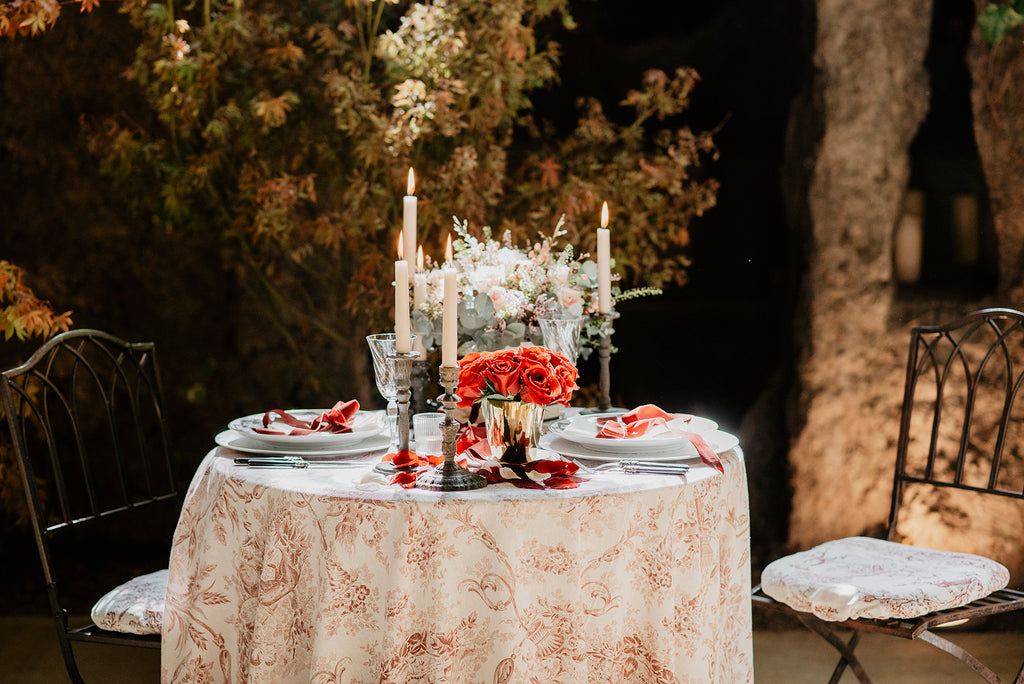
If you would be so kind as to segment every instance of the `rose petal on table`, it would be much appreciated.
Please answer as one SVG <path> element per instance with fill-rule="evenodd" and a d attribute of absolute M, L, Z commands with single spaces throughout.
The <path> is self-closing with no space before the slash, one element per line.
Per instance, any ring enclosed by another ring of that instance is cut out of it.
<path fill-rule="evenodd" d="M 413 451 L 409 450 L 401 450 L 396 453 L 390 453 L 386 454 L 382 457 L 382 461 L 391 461 L 396 468 L 404 468 L 416 466 L 426 465 L 426 462 Z"/>
<path fill-rule="evenodd" d="M 405 488 L 412 488 L 415 486 L 417 479 L 417 473 L 413 472 L 399 472 L 391 477 L 390 484 L 397 484 Z"/>

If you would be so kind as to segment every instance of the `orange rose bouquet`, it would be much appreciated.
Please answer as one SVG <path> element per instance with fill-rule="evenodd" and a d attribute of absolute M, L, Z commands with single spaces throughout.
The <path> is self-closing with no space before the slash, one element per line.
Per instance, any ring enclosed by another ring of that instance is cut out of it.
<path fill-rule="evenodd" d="M 468 354 L 461 360 L 457 393 L 460 398 L 459 407 L 466 408 L 481 400 L 500 401 L 520 401 L 543 406 L 556 403 L 568 405 L 574 391 L 580 389 L 576 384 L 578 370 L 564 355 L 539 346 L 489 352 L 476 352 Z"/>

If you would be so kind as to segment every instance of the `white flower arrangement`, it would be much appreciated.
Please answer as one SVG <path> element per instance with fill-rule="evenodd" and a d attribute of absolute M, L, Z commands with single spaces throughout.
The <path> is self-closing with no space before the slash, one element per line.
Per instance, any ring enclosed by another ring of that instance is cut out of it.
<path fill-rule="evenodd" d="M 459 356 L 472 352 L 514 348 L 524 343 L 541 344 L 542 338 L 537 321 L 538 317 L 551 314 L 583 317 L 580 356 L 586 359 L 597 344 L 607 323 L 591 316 L 597 309 L 597 266 L 595 261 L 578 259 L 572 246 L 556 247 L 557 239 L 566 234 L 561 219 L 549 237 L 540 233 L 539 241 L 525 248 L 515 247 L 507 230 L 499 240 L 493 238 L 491 227 L 483 227 L 481 239 L 470 234 L 467 223 L 455 217 L 454 230 L 458 237 L 453 243 L 453 265 L 458 273 L 459 301 Z M 424 345 L 429 348 L 439 341 L 443 291 L 443 272 L 436 266 L 424 274 L 426 282 L 425 302 L 413 311 L 412 328 Z M 612 273 L 612 300 L 662 292 L 653 288 L 639 288 L 622 294 L 616 284 L 620 276 Z"/>

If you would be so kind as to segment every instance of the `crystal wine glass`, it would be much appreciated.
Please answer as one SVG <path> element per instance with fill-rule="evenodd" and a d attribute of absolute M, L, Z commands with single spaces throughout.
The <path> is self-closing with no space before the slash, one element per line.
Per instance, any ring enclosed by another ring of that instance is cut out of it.
<path fill-rule="evenodd" d="M 538 321 L 543 337 L 543 345 L 551 350 L 563 354 L 574 366 L 577 361 L 579 348 L 582 318 L 578 316 L 549 314 L 538 317 Z"/>
<path fill-rule="evenodd" d="M 393 363 L 391 356 L 395 354 L 396 348 L 395 333 L 382 333 L 372 335 L 366 337 L 372 357 L 376 383 L 379 393 L 387 402 L 387 418 L 390 434 L 389 453 L 396 453 L 398 448 L 398 421 L 397 390 L 393 370 Z"/>

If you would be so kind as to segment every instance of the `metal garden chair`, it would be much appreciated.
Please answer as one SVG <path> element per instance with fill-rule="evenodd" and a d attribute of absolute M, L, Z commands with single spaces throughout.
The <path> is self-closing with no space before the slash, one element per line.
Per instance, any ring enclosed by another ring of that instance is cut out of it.
<path fill-rule="evenodd" d="M 81 329 L 59 334 L 42 345 L 25 364 L 3 372 L 0 392 L 20 471 L 66 670 L 73 682 L 82 682 L 71 646 L 73 641 L 160 648 L 160 625 L 167 569 L 135 578 L 111 591 L 93 607 L 91 624 L 70 628 L 62 581 L 101 572 L 80 555 L 67 560 L 61 553 L 81 554 L 82 546 L 74 547 L 74 539 L 85 533 L 91 545 L 95 540 L 113 541 L 136 534 L 157 535 L 151 519 L 172 524 L 180 504 L 173 465 L 160 380 L 153 343 L 129 343 L 102 331 Z M 121 555 L 131 557 L 132 548 L 120 548 Z M 168 528 L 166 536 L 168 551 L 171 537 Z M 58 571 L 68 571 L 59 580 Z"/>
<path fill-rule="evenodd" d="M 921 639 L 961 660 L 986 682 L 1002 681 L 989 667 L 933 629 L 943 625 L 1024 609 L 1024 592 L 1005 588 L 1009 575 L 1003 566 L 982 556 L 921 549 L 898 543 L 900 514 L 911 500 L 929 507 L 935 496 L 1018 500 L 1024 498 L 1024 340 L 1024 313 L 1008 309 L 985 309 L 948 325 L 915 327 L 912 331 L 898 443 L 887 540 L 856 538 L 837 540 L 769 563 L 753 593 L 753 608 L 790 614 L 827 640 L 841 656 L 829 682 L 836 684 L 847 667 L 865 684 L 872 682 L 854 651 L 862 632 L 874 632 L 910 640 Z M 1024 666 L 1013 681 L 1024 683 Z M 836 631 L 853 630 L 848 640 Z M 1013 523 L 1019 527 L 1019 511 Z"/>

